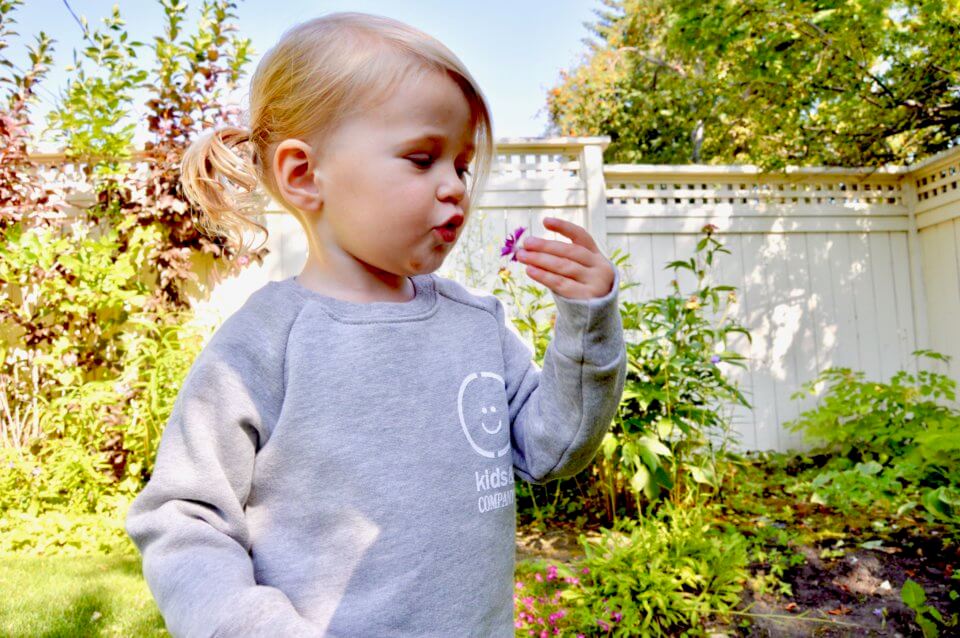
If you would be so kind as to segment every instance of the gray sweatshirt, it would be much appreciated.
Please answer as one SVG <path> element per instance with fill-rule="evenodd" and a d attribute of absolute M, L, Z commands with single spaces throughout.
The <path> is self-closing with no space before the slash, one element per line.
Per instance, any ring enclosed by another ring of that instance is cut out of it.
<path fill-rule="evenodd" d="M 310 291 L 292 277 L 263 285 L 217 329 L 186 375 L 160 441 L 153 476 L 129 508 L 125 528 L 142 555 L 143 573 L 172 636 L 505 637 L 514 636 L 515 475 L 536 485 L 581 471 L 592 460 L 616 413 L 626 377 L 626 353 L 617 298 L 620 276 L 615 266 L 616 278 L 611 292 L 601 298 L 573 300 L 552 293 L 559 313 L 541 371 L 498 299 L 431 273 L 412 277 L 416 296 L 409 302 L 352 303 Z"/>

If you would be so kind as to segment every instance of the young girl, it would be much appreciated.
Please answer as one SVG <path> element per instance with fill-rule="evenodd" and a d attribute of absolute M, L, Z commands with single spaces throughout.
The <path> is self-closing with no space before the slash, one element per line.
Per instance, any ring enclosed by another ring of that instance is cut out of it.
<path fill-rule="evenodd" d="M 592 460 L 619 404 L 627 369 L 618 301 L 619 273 L 582 227 L 557 220 L 548 224 L 572 242 L 529 238 L 518 256 L 531 278 L 552 290 L 559 313 L 541 371 L 497 299 L 435 275 L 471 213 L 466 169 L 477 149 L 479 171 L 486 174 L 493 153 L 490 116 L 483 94 L 457 57 L 434 38 L 392 19 L 357 13 L 335 13 L 289 30 L 262 60 L 251 82 L 249 129 L 220 129 L 193 144 L 184 158 L 182 184 L 210 227 L 235 234 L 250 224 L 242 196 L 259 183 L 299 219 L 308 238 L 309 257 L 300 275 L 264 285 L 216 331 L 187 374 L 162 437 L 151 480 L 129 509 L 126 529 L 142 554 L 144 575 L 173 636 L 512 636 L 515 541 L 514 475 L 536 484 L 577 473 Z"/>

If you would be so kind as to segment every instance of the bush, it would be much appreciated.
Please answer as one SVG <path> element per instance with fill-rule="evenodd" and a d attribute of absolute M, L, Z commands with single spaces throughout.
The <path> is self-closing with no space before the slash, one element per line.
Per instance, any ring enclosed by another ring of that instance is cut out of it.
<path fill-rule="evenodd" d="M 813 452 L 826 453 L 831 457 L 823 468 L 815 470 L 813 480 L 799 479 L 792 491 L 810 494 L 810 500 L 834 507 L 848 514 L 861 507 L 880 505 L 898 506 L 898 514 L 922 503 L 929 519 L 960 528 L 960 410 L 942 404 L 942 400 L 955 401 L 957 383 L 945 375 L 925 370 L 912 373 L 900 370 L 886 383 L 865 380 L 863 372 L 842 368 L 828 368 L 792 396 L 795 400 L 805 393 L 815 394 L 818 385 L 827 383 L 820 405 L 783 426 L 791 431 L 802 431 L 806 439 L 817 444 Z M 916 350 L 913 355 L 949 362 L 949 357 L 929 350 Z"/>
<path fill-rule="evenodd" d="M 740 603 L 740 594 L 747 579 L 747 542 L 735 529 L 718 527 L 709 522 L 706 507 L 663 502 L 655 514 L 649 514 L 640 520 L 620 519 L 612 529 L 604 529 L 599 541 L 587 541 L 582 534 L 579 539 L 585 551 L 585 558 L 573 567 L 550 565 L 544 574 L 534 570 L 534 578 L 518 581 L 515 596 L 517 603 L 516 626 L 519 634 L 541 635 L 562 632 L 566 635 L 652 636 L 697 635 L 712 616 L 722 617 Z"/>

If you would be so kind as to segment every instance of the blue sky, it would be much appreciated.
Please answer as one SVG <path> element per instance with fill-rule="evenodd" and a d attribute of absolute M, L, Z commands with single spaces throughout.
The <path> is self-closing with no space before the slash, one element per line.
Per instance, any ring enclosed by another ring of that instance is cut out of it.
<path fill-rule="evenodd" d="M 438 38 L 461 58 L 478 82 L 492 106 L 495 138 L 543 136 L 546 127 L 545 96 L 549 88 L 559 82 L 559 70 L 574 67 L 588 49 L 582 40 L 593 36 L 582 23 L 598 21 L 594 10 L 604 7 L 599 0 L 488 0 L 484 2 L 465 2 L 457 0 L 362 0 L 322 2 L 302 0 L 247 0 L 239 2 L 237 22 L 241 33 L 252 39 L 255 55 L 250 72 L 263 53 L 276 42 L 285 29 L 306 19 L 335 11 L 352 10 L 389 16 L 406 22 Z M 18 34 L 5 53 L 22 68 L 25 64 L 25 45 L 41 29 L 55 39 L 55 65 L 39 92 L 40 103 L 34 113 L 41 118 L 49 110 L 68 76 L 65 68 L 71 61 L 73 48 L 81 46 L 80 28 L 61 0 L 27 0 L 14 12 Z M 133 40 L 148 42 L 162 31 L 163 13 L 157 0 L 122 0 L 118 3 Z M 111 12 L 114 0 L 68 0 L 73 10 L 94 25 Z M 200 5 L 199 0 L 188 2 L 192 11 Z M 145 63 L 152 64 L 152 52 L 146 52 Z"/>

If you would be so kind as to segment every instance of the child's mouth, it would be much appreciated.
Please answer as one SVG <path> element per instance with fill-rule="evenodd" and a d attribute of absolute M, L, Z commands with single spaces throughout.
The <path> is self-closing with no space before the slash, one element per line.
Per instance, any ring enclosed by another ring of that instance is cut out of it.
<path fill-rule="evenodd" d="M 456 237 L 456 233 L 455 229 L 449 226 L 444 226 L 442 227 L 435 227 L 434 230 L 439 234 L 443 241 L 450 242 L 454 241 Z"/>

